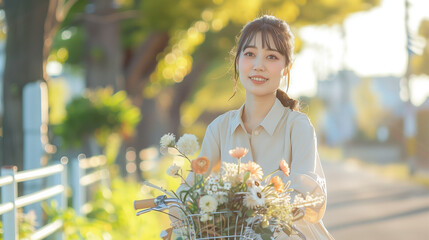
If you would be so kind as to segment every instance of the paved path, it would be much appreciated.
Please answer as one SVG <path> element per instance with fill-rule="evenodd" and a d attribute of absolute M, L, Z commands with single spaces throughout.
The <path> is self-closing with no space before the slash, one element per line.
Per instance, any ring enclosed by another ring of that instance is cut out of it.
<path fill-rule="evenodd" d="M 394 180 L 379 176 L 374 173 L 350 163 L 328 162 L 323 162 L 324 171 L 327 178 L 328 190 L 328 201 L 327 210 L 324 219 L 324 223 L 336 240 L 406 240 L 410 239 L 415 240 L 429 240 L 429 188 L 409 182 Z"/>

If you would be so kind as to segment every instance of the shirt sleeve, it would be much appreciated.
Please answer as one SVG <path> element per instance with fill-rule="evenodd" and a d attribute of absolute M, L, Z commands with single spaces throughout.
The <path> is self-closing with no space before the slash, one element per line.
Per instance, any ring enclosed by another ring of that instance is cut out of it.
<path fill-rule="evenodd" d="M 307 116 L 303 114 L 297 117 L 292 124 L 291 135 L 291 164 L 290 169 L 291 172 L 289 178 L 291 181 L 291 187 L 299 193 L 305 195 L 308 193 L 317 196 L 324 196 L 325 200 L 323 203 L 315 207 L 307 207 L 306 209 L 305 220 L 314 223 L 320 221 L 323 216 L 326 206 L 326 186 L 325 179 L 318 154 L 317 149 L 317 139 L 314 129 Z"/>
<path fill-rule="evenodd" d="M 213 171 L 217 171 L 220 165 L 220 137 L 218 129 L 216 127 L 216 122 L 213 122 L 207 127 L 206 132 L 201 146 L 201 150 L 199 156 L 203 156 L 207 157 L 210 161 L 210 166 L 208 172 L 207 170 L 207 174 L 209 174 Z"/>

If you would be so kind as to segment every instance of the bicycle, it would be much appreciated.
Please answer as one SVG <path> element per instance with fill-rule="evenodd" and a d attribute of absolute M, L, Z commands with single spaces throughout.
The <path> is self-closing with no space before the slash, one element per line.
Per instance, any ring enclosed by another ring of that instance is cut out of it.
<path fill-rule="evenodd" d="M 256 239 L 254 229 L 255 224 L 259 223 L 257 219 L 253 221 L 246 221 L 241 216 L 240 211 L 232 211 L 230 212 L 223 211 L 219 212 L 214 212 L 210 214 L 211 220 L 201 221 L 202 214 L 187 214 L 183 219 L 167 213 L 171 216 L 177 219 L 171 223 L 172 227 L 163 231 L 160 237 L 164 240 L 170 240 L 173 234 L 180 236 L 184 239 L 195 240 L 207 240 L 211 239 L 230 240 L 251 240 Z M 151 211 L 155 211 L 162 212 L 169 209 L 174 206 L 180 208 L 183 206 L 182 202 L 176 198 L 167 198 L 166 195 L 162 195 L 155 198 L 134 201 L 134 209 L 139 211 L 135 214 L 138 216 Z M 306 240 L 305 236 L 293 226 L 292 227 L 296 233 L 301 239 Z M 297 220 L 303 217 L 303 213 L 301 212 L 293 214 L 297 216 L 295 220 Z M 280 232 L 274 239 L 281 239 L 282 234 L 286 234 L 278 230 L 276 231 Z"/>

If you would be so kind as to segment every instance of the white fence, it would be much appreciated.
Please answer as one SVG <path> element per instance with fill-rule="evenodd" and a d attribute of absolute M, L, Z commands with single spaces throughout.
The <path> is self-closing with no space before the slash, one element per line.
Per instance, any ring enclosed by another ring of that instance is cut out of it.
<path fill-rule="evenodd" d="M 72 199 L 73 207 L 78 215 L 85 215 L 89 209 L 86 204 L 88 200 L 87 192 L 87 187 L 97 182 L 105 180 L 109 178 L 109 173 L 108 169 L 104 167 L 106 164 L 106 158 L 102 155 L 89 158 L 85 158 L 85 155 L 81 154 L 76 160 L 71 162 L 71 174 L 70 183 L 72 190 Z"/>
<path fill-rule="evenodd" d="M 43 201 L 52 198 L 56 199 L 59 208 L 63 210 L 67 208 L 67 198 L 66 194 L 67 184 L 67 164 L 66 158 L 61 160 L 63 163 L 37 169 L 17 172 L 16 166 L 2 167 L 0 180 L 1 194 L 0 215 L 2 215 L 3 235 L 3 240 L 18 240 L 18 232 L 17 209 L 21 208 L 30 204 Z M 98 156 L 87 158 L 81 154 L 78 158 L 71 161 L 69 172 L 70 176 L 70 186 L 72 190 L 72 197 L 73 207 L 78 215 L 85 215 L 85 206 L 87 199 L 87 187 L 96 182 L 104 180 L 109 177 L 108 171 L 105 167 L 106 161 L 104 156 Z M 42 178 L 52 176 L 52 185 L 41 190 L 33 193 L 18 197 L 17 195 L 18 183 Z M 58 231 L 63 225 L 62 220 L 57 220 L 41 227 L 31 235 L 30 239 L 42 239 Z M 58 233 L 55 237 L 57 239 L 63 239 L 62 233 Z"/>

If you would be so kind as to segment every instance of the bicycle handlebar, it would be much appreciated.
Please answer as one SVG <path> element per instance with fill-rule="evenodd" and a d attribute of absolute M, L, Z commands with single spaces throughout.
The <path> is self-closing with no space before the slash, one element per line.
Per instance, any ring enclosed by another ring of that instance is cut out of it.
<path fill-rule="evenodd" d="M 157 198 L 151 198 L 153 199 L 136 200 L 134 201 L 133 205 L 135 210 L 143 209 L 147 208 L 151 208 L 156 206 L 155 199 Z"/>

